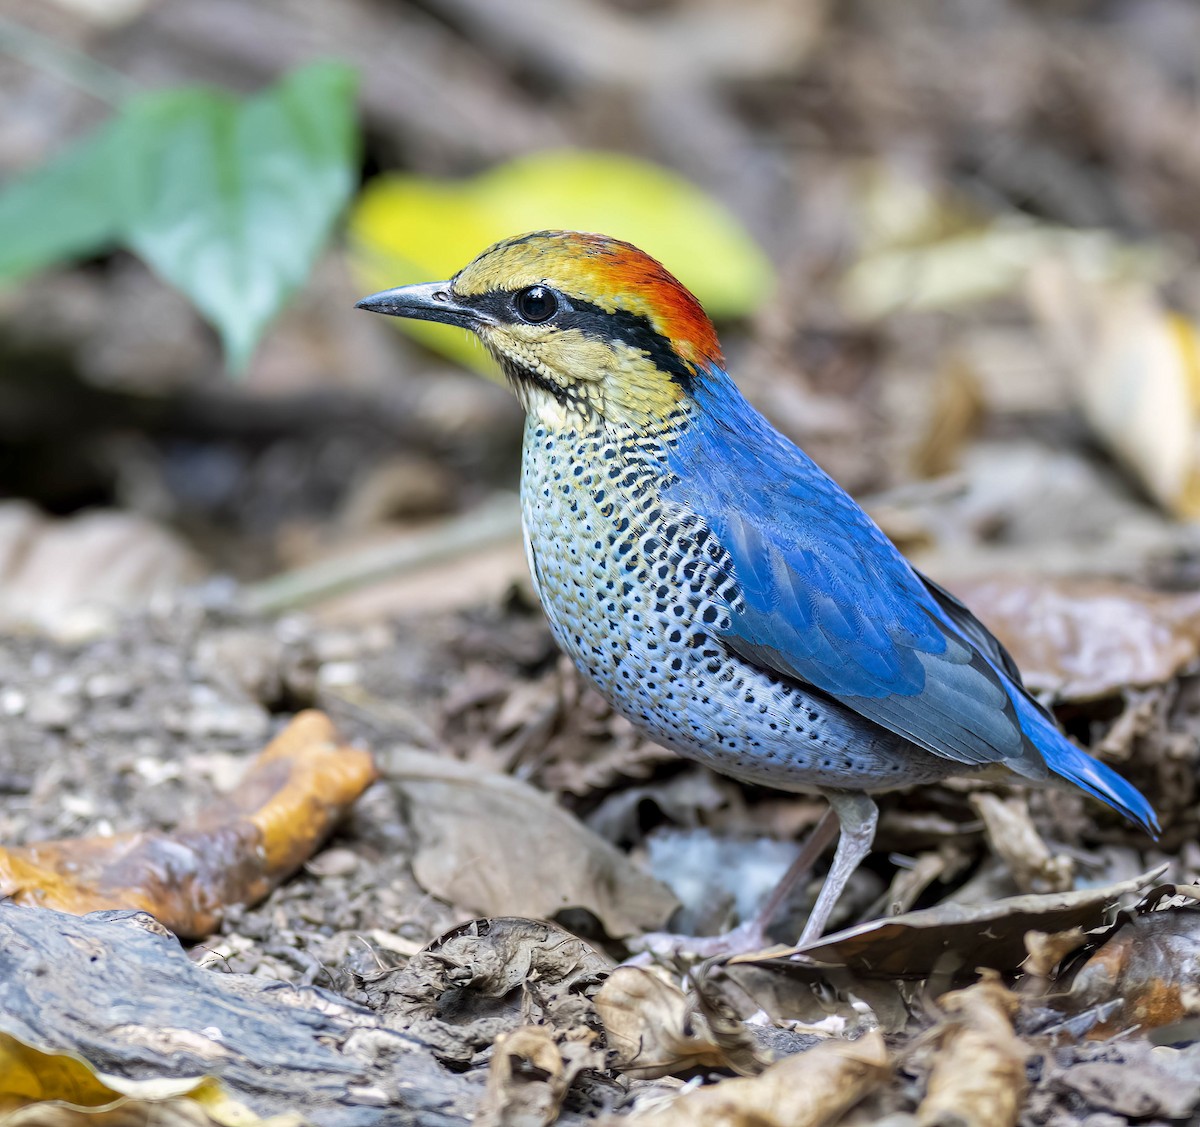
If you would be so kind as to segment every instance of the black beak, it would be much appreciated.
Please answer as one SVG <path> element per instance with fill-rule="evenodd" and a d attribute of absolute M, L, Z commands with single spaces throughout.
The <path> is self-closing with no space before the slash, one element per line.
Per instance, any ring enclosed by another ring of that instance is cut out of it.
<path fill-rule="evenodd" d="M 481 319 L 476 311 L 455 301 L 450 294 L 450 282 L 432 282 L 398 287 L 378 292 L 358 301 L 355 307 L 387 315 L 444 323 L 473 330 Z"/>

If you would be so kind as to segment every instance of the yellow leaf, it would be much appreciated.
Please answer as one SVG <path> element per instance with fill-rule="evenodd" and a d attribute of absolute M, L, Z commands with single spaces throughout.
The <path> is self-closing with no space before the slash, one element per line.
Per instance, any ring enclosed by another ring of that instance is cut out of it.
<path fill-rule="evenodd" d="M 213 1077 L 155 1077 L 139 1080 L 98 1073 L 80 1057 L 40 1051 L 5 1033 L 0 1033 L 0 1125 L 39 1122 L 75 1122 L 74 1118 L 63 1113 L 59 1118 L 36 1115 L 51 1106 L 61 1111 L 85 1111 L 102 1123 L 106 1112 L 143 1107 L 142 1113 L 131 1118 L 170 1124 L 189 1125 L 198 1121 L 196 1109 L 202 1110 L 206 1121 L 226 1127 L 300 1127 L 305 1122 L 299 1113 L 263 1118 L 229 1095 Z M 154 1104 L 155 1112 L 152 1116 L 149 1106 Z M 37 1118 L 28 1119 L 31 1110 Z"/>
<path fill-rule="evenodd" d="M 404 174 L 384 174 L 369 183 L 354 207 L 349 224 L 354 265 L 365 292 L 413 282 L 447 279 L 485 248 L 506 237 L 542 228 L 596 231 L 627 240 L 662 261 L 694 293 L 714 318 L 745 316 L 763 300 L 773 286 L 773 271 L 766 256 L 732 214 L 689 182 L 666 170 L 624 155 L 556 149 L 517 159 L 469 180 L 451 181 Z M 496 372 L 487 356 L 462 329 L 398 319 L 400 328 L 433 348 L 489 375 Z"/>
<path fill-rule="evenodd" d="M 29 1103 L 44 1100 L 60 1100 L 77 1106 L 94 1107 L 110 1103 L 119 1096 L 98 1078 L 91 1068 L 79 1059 L 63 1054 L 44 1053 L 26 1045 L 7 1034 L 0 1033 L 0 1113 L 10 1111 Z"/>

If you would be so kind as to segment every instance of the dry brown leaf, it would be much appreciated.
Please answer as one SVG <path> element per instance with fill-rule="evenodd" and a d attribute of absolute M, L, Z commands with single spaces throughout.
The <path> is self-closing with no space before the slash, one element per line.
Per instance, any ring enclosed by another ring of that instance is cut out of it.
<path fill-rule="evenodd" d="M 1028 979 L 1049 979 L 1055 969 L 1067 956 L 1081 947 L 1087 939 L 1083 928 L 1075 927 L 1061 932 L 1047 933 L 1033 929 L 1026 933 L 1024 941 L 1029 955 L 1023 967 Z"/>
<path fill-rule="evenodd" d="M 647 968 L 621 965 L 612 973 L 595 996 L 594 1003 L 604 1025 L 611 1056 L 610 1065 L 634 1078 L 650 1079 L 696 1067 L 728 1067 L 726 1053 L 714 1041 L 704 1019 L 698 1014 L 683 992 L 661 972 Z"/>
<path fill-rule="evenodd" d="M 1149 887 L 1166 865 L 1141 876 L 1097 889 L 1012 897 L 977 905 L 965 905 L 952 902 L 895 917 L 871 921 L 829 936 L 802 949 L 784 948 L 767 954 L 735 956 L 728 963 L 781 965 L 803 975 L 819 967 L 843 966 L 864 977 L 925 977 L 935 972 L 951 974 L 964 968 L 991 967 L 1000 970 L 1016 970 L 1025 958 L 1024 935 L 1028 930 L 1059 931 L 1078 926 L 1089 928 L 1102 924 L 1109 909 L 1124 896 Z"/>
<path fill-rule="evenodd" d="M 898 868 L 884 897 L 885 915 L 897 915 L 909 911 L 926 889 L 936 881 L 946 881 L 967 866 L 967 858 L 964 852 L 951 846 L 943 846 L 940 850 L 920 852 L 908 867 Z"/>
<path fill-rule="evenodd" d="M 994 852 L 1004 860 L 1018 888 L 1025 893 L 1063 892 L 1072 888 L 1074 881 L 1074 862 L 1065 854 L 1053 855 L 1038 833 L 1030 816 L 1026 799 L 1022 796 L 1013 796 L 1007 799 L 985 792 L 970 794 L 970 803 L 983 819 L 986 834 Z"/>
<path fill-rule="evenodd" d="M 1164 1121 L 1196 1123 L 1196 1108 L 1200 1105 L 1200 1046 L 1194 1043 L 1183 1049 L 1151 1046 L 1146 1040 L 1131 1038 L 1096 1047 L 1102 1055 L 1069 1064 L 1050 1077 L 1051 1086 L 1061 1092 L 1081 1114 L 1087 1107 L 1101 1113 L 1092 1122 L 1117 1122 L 1160 1123 Z"/>
<path fill-rule="evenodd" d="M 1128 582 L 1097 578 L 997 576 L 953 582 L 954 593 L 964 601 L 1012 653 L 1027 685 L 1034 691 L 1047 691 L 1064 700 L 1083 701 L 1117 694 L 1129 687 L 1147 686 L 1167 681 L 1200 659 L 1200 593 L 1169 593 L 1153 591 Z"/>
<path fill-rule="evenodd" d="M 954 357 L 941 366 L 932 393 L 932 403 L 925 431 L 909 456 L 913 472 L 919 477 L 932 478 L 947 474 L 958 468 L 964 447 L 979 429 L 985 410 L 985 404 L 977 375 L 969 363 L 961 357 Z"/>
<path fill-rule="evenodd" d="M 919 1127 L 1015 1127 L 1026 1089 L 1025 1060 L 1029 1050 L 1013 1031 L 1012 1019 L 1019 1005 L 1018 998 L 1003 986 L 997 976 L 988 976 L 973 986 L 941 996 L 939 1003 L 946 1017 L 932 1035 L 941 1042 L 941 1050 L 935 1058 L 926 1094 L 917 1112 Z"/>
<path fill-rule="evenodd" d="M 322 712 L 308 711 L 300 713 L 255 760 L 236 791 L 206 809 L 192 826 L 172 833 L 146 832 L 51 842 L 0 850 L 0 892 L 23 904 L 53 908 L 75 914 L 114 908 L 136 908 L 148 912 L 179 936 L 199 937 L 212 932 L 226 906 L 258 902 L 309 858 L 344 812 L 376 777 L 370 753 L 339 744 L 332 724 Z"/>
<path fill-rule="evenodd" d="M 585 1069 L 599 1069 L 604 1067 L 604 1051 L 595 1045 L 595 1034 L 581 1029 L 575 1037 L 567 1036 L 560 1045 L 553 1029 L 545 1026 L 525 1026 L 497 1037 L 489 1070 L 484 1104 L 474 1122 L 479 1127 L 547 1127 L 557 1119 L 563 1100 L 578 1074 Z"/>
<path fill-rule="evenodd" d="M 755 1001 L 735 976 L 728 975 L 718 962 L 695 968 L 693 979 L 697 1011 L 707 1024 L 708 1035 L 724 1053 L 728 1068 L 743 1076 L 758 1075 L 768 1066 L 785 1057 L 811 1049 L 826 1038 L 828 1030 L 818 1032 L 768 1023 L 762 1019 L 773 1016 Z"/>
<path fill-rule="evenodd" d="M 49 520 L 24 501 L 0 502 L 0 622 L 7 628 L 35 627 L 63 640 L 80 641 L 112 629 L 119 611 L 145 607 L 153 599 L 175 591 L 204 574 L 202 564 L 174 534 L 143 516 L 127 512 L 92 510 L 64 520 Z"/>
<path fill-rule="evenodd" d="M 815 1127 L 836 1122 L 844 1112 L 885 1081 L 891 1069 L 883 1035 L 873 1030 L 856 1041 L 827 1041 L 807 1051 L 784 1058 L 755 1077 L 730 1079 L 684 1093 L 668 1104 L 620 1120 L 608 1119 L 608 1127 L 627 1121 L 648 1127 Z"/>
<path fill-rule="evenodd" d="M 621 965 L 611 974 L 592 1001 L 603 1023 L 611 1055 L 609 1065 L 635 1079 L 651 1079 L 700 1067 L 726 1068 L 743 1075 L 756 1075 L 781 1058 L 809 1050 L 827 1035 L 742 1020 L 729 998 L 731 985 L 743 1006 L 752 1000 L 738 982 L 729 983 L 718 966 L 695 972 L 695 996 L 686 996 L 660 970 Z"/>
<path fill-rule="evenodd" d="M 623 937 L 663 927 L 678 904 L 666 886 L 636 867 L 625 855 L 586 827 L 544 793 L 520 781 L 441 756 L 414 751 L 401 751 L 388 758 L 386 773 L 407 799 L 408 815 L 418 846 L 412 869 L 420 885 L 438 897 L 485 915 L 500 914 L 547 918 L 566 908 L 585 908 L 595 914 L 612 937 Z"/>

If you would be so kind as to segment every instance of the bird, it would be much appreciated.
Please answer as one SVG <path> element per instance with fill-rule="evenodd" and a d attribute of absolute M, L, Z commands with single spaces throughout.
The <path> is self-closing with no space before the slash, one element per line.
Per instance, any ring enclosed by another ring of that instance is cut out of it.
<path fill-rule="evenodd" d="M 767 920 L 836 834 L 833 860 L 796 947 L 802 949 L 819 939 L 851 875 L 870 852 L 877 824 L 876 794 L 964 776 L 1082 789 L 1156 837 L 1160 826 L 1151 804 L 1132 784 L 1070 741 L 1025 687 L 1012 656 L 960 600 L 914 567 L 851 496 L 749 403 L 729 374 L 713 324 L 696 298 L 658 261 L 628 242 L 595 233 L 544 229 L 492 245 L 447 281 L 398 286 L 364 297 L 356 306 L 377 313 L 459 326 L 474 333 L 493 356 L 525 411 L 521 475 L 522 526 L 530 574 L 555 639 L 589 683 L 642 733 L 683 756 L 745 783 L 826 797 L 829 807 L 763 911 L 715 951 L 763 944 Z"/>

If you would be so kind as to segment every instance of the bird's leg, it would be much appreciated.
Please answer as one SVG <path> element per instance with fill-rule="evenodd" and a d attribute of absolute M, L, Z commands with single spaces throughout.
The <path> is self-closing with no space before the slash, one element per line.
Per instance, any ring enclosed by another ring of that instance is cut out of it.
<path fill-rule="evenodd" d="M 758 946 L 765 946 L 767 929 L 798 883 L 807 876 L 825 848 L 832 841 L 837 830 L 838 820 L 833 807 L 824 813 L 792 862 L 752 920 L 748 921 L 743 928 L 761 940 Z"/>
<path fill-rule="evenodd" d="M 709 937 L 688 937 L 665 933 L 652 933 L 641 937 L 634 946 L 646 956 L 666 957 L 684 954 L 697 958 L 736 954 L 759 950 L 768 946 L 767 927 L 798 883 L 805 878 L 837 831 L 839 819 L 836 809 L 832 807 L 822 817 L 761 908 L 752 919 L 721 935 Z"/>
<path fill-rule="evenodd" d="M 871 849 L 877 825 L 878 809 L 873 800 L 865 794 L 836 791 L 824 792 L 840 825 L 840 834 L 832 865 L 796 946 L 802 948 L 820 938 L 824 931 L 828 918 L 851 876 Z"/>

